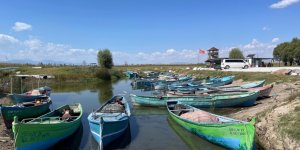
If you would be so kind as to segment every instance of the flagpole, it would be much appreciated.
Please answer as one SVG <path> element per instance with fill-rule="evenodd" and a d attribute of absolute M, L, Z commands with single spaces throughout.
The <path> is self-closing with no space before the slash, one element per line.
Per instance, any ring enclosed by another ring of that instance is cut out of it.
<path fill-rule="evenodd" d="M 200 55 L 198 51 L 197 55 L 198 53 L 198 65 L 200 61 Z"/>

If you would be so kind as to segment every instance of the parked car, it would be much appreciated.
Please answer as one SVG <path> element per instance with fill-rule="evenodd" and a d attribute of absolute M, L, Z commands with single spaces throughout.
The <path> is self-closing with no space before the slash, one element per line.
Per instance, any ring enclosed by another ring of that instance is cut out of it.
<path fill-rule="evenodd" d="M 243 59 L 223 59 L 221 63 L 221 68 L 227 69 L 232 68 L 241 68 L 245 69 L 249 68 L 250 64 Z"/>

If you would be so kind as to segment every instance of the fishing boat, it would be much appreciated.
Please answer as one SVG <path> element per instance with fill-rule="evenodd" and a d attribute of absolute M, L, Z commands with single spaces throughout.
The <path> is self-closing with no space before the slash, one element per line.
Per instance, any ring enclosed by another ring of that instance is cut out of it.
<path fill-rule="evenodd" d="M 265 81 L 266 80 L 260 80 L 262 81 L 257 81 L 244 84 L 237 86 L 221 86 L 216 88 L 218 88 L 222 90 L 234 90 L 247 89 L 261 87 L 264 85 Z"/>
<path fill-rule="evenodd" d="M 11 85 L 10 89 L 10 93 L 8 96 L 14 103 L 29 102 L 41 97 L 50 96 L 51 92 L 51 88 L 47 86 L 41 87 L 40 86 L 40 80 L 42 79 L 46 79 L 55 78 L 54 76 L 48 75 L 43 75 L 45 74 L 39 75 L 24 75 L 19 74 L 15 75 L 11 75 L 10 77 L 11 82 L 10 85 Z M 23 82 L 21 81 L 26 78 L 33 78 L 37 79 L 37 83 L 39 88 L 34 89 L 29 91 L 25 93 L 23 93 Z M 20 89 L 22 94 L 19 94 L 13 93 L 13 77 L 15 77 L 20 78 L 21 84 Z"/>
<path fill-rule="evenodd" d="M 216 87 L 218 86 L 222 86 L 227 85 L 232 83 L 235 77 L 236 76 L 223 76 L 225 77 L 217 78 L 211 78 L 207 80 L 203 80 L 205 81 L 201 83 L 203 85 Z"/>
<path fill-rule="evenodd" d="M 199 90 L 195 91 L 179 91 L 181 90 L 173 91 L 169 91 L 165 94 L 168 96 L 200 96 L 204 95 L 213 94 L 220 93 L 218 94 L 225 93 L 232 93 L 251 92 L 258 91 L 261 93 L 257 96 L 260 98 L 269 97 L 270 94 L 273 87 L 273 85 L 268 85 L 260 87 L 254 86 L 252 87 L 254 88 L 248 88 L 240 86 L 238 87 L 239 86 L 232 88 L 225 88 L 227 89 L 221 88 L 211 87 L 203 88 L 199 88 Z M 254 85 L 253 83 L 252 85 Z"/>
<path fill-rule="evenodd" d="M 13 130 L 15 141 L 15 146 L 16 150 L 24 150 L 43 149 L 47 149 L 54 145 L 60 141 L 68 137 L 74 133 L 79 128 L 81 124 L 81 120 L 83 112 L 81 104 L 77 103 L 62 106 L 48 113 L 36 118 L 27 119 L 23 119 L 23 120 L 19 122 L 17 117 L 14 118 L 13 126 Z"/>
<path fill-rule="evenodd" d="M 269 97 L 271 92 L 273 88 L 273 84 L 269 84 L 271 85 L 268 85 L 261 87 L 246 89 L 249 91 L 259 91 L 260 92 L 258 96 L 260 98 L 262 98 Z"/>
<path fill-rule="evenodd" d="M 19 103 L 15 105 L 11 106 L 3 106 L 0 104 L 1 113 L 5 124 L 8 129 L 9 129 L 12 127 L 12 123 L 14 119 L 14 116 L 18 116 L 18 119 L 22 119 L 29 118 L 37 117 L 46 113 L 50 111 L 49 107 L 52 102 L 50 98 L 48 97 L 44 97 L 42 98 L 38 98 L 31 102 L 27 102 Z"/>
<path fill-rule="evenodd" d="M 182 102 L 183 103 L 196 107 L 206 108 L 213 107 L 219 107 L 217 108 L 224 107 L 246 106 L 252 106 L 254 105 L 259 94 L 259 90 L 254 92 L 230 93 L 204 95 L 202 96 L 174 96 L 170 97 L 166 96 L 140 96 L 132 94 L 130 95 L 133 103 L 136 105 L 146 106 L 163 107 L 164 107 L 167 100 L 177 100 Z"/>
<path fill-rule="evenodd" d="M 174 121 L 184 128 L 191 132 L 208 141 L 213 143 L 224 147 L 228 149 L 242 149 L 249 150 L 253 149 L 255 133 L 255 127 L 254 125 L 256 120 L 254 116 L 251 121 L 247 122 L 230 118 L 217 115 L 204 111 L 182 103 L 178 101 L 169 101 L 166 103 L 169 114 Z"/>
<path fill-rule="evenodd" d="M 15 103 L 19 103 L 26 102 L 34 101 L 35 99 L 42 98 L 50 96 L 51 92 L 51 88 L 47 86 L 43 86 L 45 87 L 39 87 L 41 88 L 34 89 L 22 94 L 10 94 L 7 96 L 15 102 Z"/>
<path fill-rule="evenodd" d="M 97 110 L 89 114 L 88 118 L 90 129 L 91 132 L 93 137 L 99 144 L 100 148 L 102 148 L 106 146 L 110 143 L 115 140 L 122 135 L 129 126 L 130 116 L 131 114 L 129 104 L 123 96 L 114 96 L 113 98 L 108 101 Z"/>

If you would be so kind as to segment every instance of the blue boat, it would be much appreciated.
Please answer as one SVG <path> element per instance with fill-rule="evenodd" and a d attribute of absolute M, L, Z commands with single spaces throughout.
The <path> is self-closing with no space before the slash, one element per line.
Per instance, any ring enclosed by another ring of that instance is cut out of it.
<path fill-rule="evenodd" d="M 138 77 L 138 73 L 136 72 L 130 71 L 126 71 L 125 73 L 127 77 L 131 79 L 132 78 L 137 78 Z"/>
<path fill-rule="evenodd" d="M 218 78 L 212 78 L 202 83 L 204 85 L 217 87 L 215 86 L 222 86 L 227 85 L 232 83 L 235 77 L 236 76 L 224 76 L 226 77 Z"/>
<path fill-rule="evenodd" d="M 34 101 L 36 99 L 50 96 L 51 92 L 51 88 L 47 86 L 43 86 L 45 87 L 42 87 L 35 89 L 32 90 L 22 94 L 9 94 L 8 96 L 14 103 L 18 103 Z"/>
<path fill-rule="evenodd" d="M 88 117 L 89 124 L 90 128 L 90 130 L 94 139 L 99 143 L 100 148 L 107 146 L 110 143 L 115 140 L 123 134 L 129 126 L 130 112 L 130 108 L 128 103 L 124 97 L 122 96 L 114 96 L 113 98 L 108 101 L 96 111 L 92 112 Z"/>

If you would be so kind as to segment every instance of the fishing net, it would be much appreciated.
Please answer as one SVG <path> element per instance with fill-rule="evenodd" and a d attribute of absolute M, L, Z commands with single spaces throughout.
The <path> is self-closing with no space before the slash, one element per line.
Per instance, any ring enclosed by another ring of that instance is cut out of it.
<path fill-rule="evenodd" d="M 207 112 L 200 110 L 196 110 L 198 111 L 183 113 L 185 114 L 180 115 L 181 117 L 192 121 L 201 123 L 202 122 L 218 122 L 219 120 L 218 118 L 212 115 Z"/>
<path fill-rule="evenodd" d="M 114 104 L 108 104 L 100 111 L 103 113 L 110 113 L 119 112 L 123 112 L 125 109 L 123 105 L 116 103 L 112 103 Z"/>

